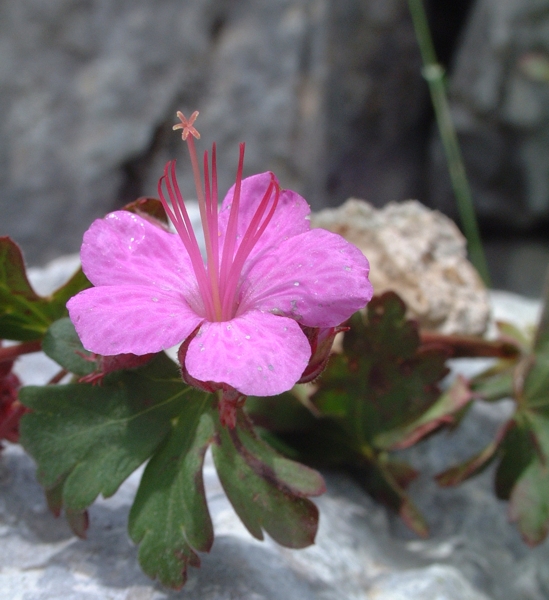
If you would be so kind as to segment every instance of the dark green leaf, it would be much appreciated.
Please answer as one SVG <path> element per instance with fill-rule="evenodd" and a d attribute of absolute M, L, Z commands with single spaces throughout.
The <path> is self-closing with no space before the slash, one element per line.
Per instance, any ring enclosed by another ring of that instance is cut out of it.
<path fill-rule="evenodd" d="M 453 423 L 455 419 L 455 415 L 465 407 L 471 400 L 472 395 L 466 382 L 463 378 L 457 377 L 451 387 L 418 419 L 404 428 L 397 429 L 382 433 L 374 438 L 373 443 L 376 448 L 383 449 L 402 449 L 411 446 L 430 433 L 441 426 Z"/>
<path fill-rule="evenodd" d="M 85 350 L 71 321 L 67 316 L 53 323 L 48 330 L 44 338 L 42 345 L 42 351 L 69 372 L 77 375 L 84 376 L 93 372 L 96 367 L 96 362 L 93 354 Z"/>
<path fill-rule="evenodd" d="M 490 370 L 478 376 L 471 381 L 471 390 L 478 396 L 487 401 L 496 401 L 504 398 L 508 398 L 512 397 L 514 392 L 513 387 L 513 379 L 514 361 L 504 361 L 508 364 L 505 369 L 501 364 L 502 369 L 497 371 Z"/>
<path fill-rule="evenodd" d="M 101 492 L 106 497 L 114 494 L 122 482 L 141 464 L 148 459 L 171 429 L 171 419 L 179 413 L 182 404 L 195 393 L 181 382 L 177 367 L 163 354 L 159 354 L 148 366 L 137 371 L 116 373 L 106 378 L 102 387 L 80 384 L 22 388 L 19 400 L 32 411 L 23 417 L 21 424 L 21 442 L 38 463 L 38 477 L 46 489 L 54 488 L 62 479 L 66 478 L 63 488 L 63 503 L 66 508 L 75 511 L 82 511 L 90 505 Z"/>
<path fill-rule="evenodd" d="M 313 543 L 318 525 L 318 508 L 305 497 L 322 494 L 325 489 L 321 476 L 311 469 L 281 456 L 257 437 L 243 412 L 239 411 L 237 429 L 218 428 L 218 436 L 212 448 L 214 459 L 221 483 L 236 512 L 252 535 L 258 539 L 263 539 L 263 529 L 277 542 L 287 547 L 302 548 Z"/>
<path fill-rule="evenodd" d="M 481 472 L 493 461 L 502 442 L 511 426 L 509 422 L 500 427 L 495 439 L 480 452 L 461 464 L 450 468 L 436 476 L 437 483 L 444 487 L 457 485 L 469 478 Z"/>
<path fill-rule="evenodd" d="M 535 458 L 535 441 L 531 431 L 524 423 L 513 420 L 510 423 L 506 434 L 501 445 L 502 457 L 496 472 L 495 483 L 495 488 L 497 496 L 501 499 L 509 499 L 513 487 L 521 475 L 527 468 Z"/>
<path fill-rule="evenodd" d="M 148 463 L 130 513 L 129 530 L 132 539 L 139 544 L 139 561 L 144 571 L 153 578 L 158 578 L 164 585 L 177 589 L 185 583 L 188 564 L 199 567 L 200 561 L 195 550 L 209 552 L 213 542 L 213 529 L 206 502 L 202 473 L 204 455 L 214 436 L 217 417 L 211 396 L 200 393 L 201 399 L 188 400 L 179 415 L 172 432 Z"/>
<path fill-rule="evenodd" d="M 390 458 L 386 452 L 378 453 L 372 452 L 363 471 L 365 477 L 364 482 L 368 491 L 373 497 L 398 513 L 403 520 L 417 535 L 425 538 L 428 534 L 428 527 L 423 517 L 406 492 L 407 487 L 419 474 L 409 465 L 402 461 Z"/>
<path fill-rule="evenodd" d="M 371 445 L 374 438 L 383 432 L 408 426 L 418 419 L 436 402 L 440 395 L 438 383 L 448 371 L 445 365 L 447 352 L 432 348 L 421 348 L 416 323 L 405 319 L 405 305 L 395 293 L 389 292 L 372 300 L 368 306 L 368 317 L 365 323 L 360 313 L 355 314 L 350 321 L 350 330 L 344 334 L 344 354 L 335 356 L 330 362 L 319 383 L 319 390 L 311 399 L 321 414 L 337 419 L 347 432 L 348 440 L 358 451 L 366 443 Z"/>
<path fill-rule="evenodd" d="M 537 457 L 521 474 L 511 493 L 509 516 L 511 521 L 516 521 L 524 539 L 529 545 L 536 545 L 544 540 L 549 530 L 549 470 L 547 462 L 542 463 Z"/>

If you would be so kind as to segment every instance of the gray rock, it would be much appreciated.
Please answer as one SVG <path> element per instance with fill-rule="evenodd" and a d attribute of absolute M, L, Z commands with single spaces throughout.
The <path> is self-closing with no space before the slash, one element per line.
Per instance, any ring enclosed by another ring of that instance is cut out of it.
<path fill-rule="evenodd" d="M 417 165 L 421 159 L 413 144 L 413 133 L 423 116 L 424 87 L 417 75 L 419 62 L 405 0 L 241 0 L 134 1 L 113 3 L 105 1 L 30 0 L 23 3 L 0 3 L 0 107 L 3 117 L 0 123 L 0 211 L 2 215 L 1 234 L 9 234 L 22 245 L 30 264 L 43 263 L 59 254 L 77 251 L 83 232 L 93 219 L 141 195 L 156 195 L 157 182 L 167 158 L 186 158 L 186 150 L 171 129 L 176 109 L 202 112 L 198 125 L 206 149 L 213 140 L 218 141 L 220 193 L 234 181 L 239 141 L 247 141 L 247 174 L 271 169 L 278 174 L 284 187 L 298 190 L 317 208 L 327 204 L 328 195 L 341 200 L 351 192 L 369 196 L 376 202 L 402 195 L 401 191 L 418 178 Z M 190 168 L 181 169 L 184 194 L 194 196 Z"/>
<path fill-rule="evenodd" d="M 549 151 L 549 85 L 533 76 L 525 67 L 525 61 L 536 52 L 545 62 L 549 57 L 549 15 L 545 0 L 479 0 L 475 3 L 451 76 L 451 97 L 452 109 L 477 209 L 482 217 L 519 228 L 531 226 L 541 217 L 549 217 L 549 169 L 546 158 Z M 450 188 L 445 161 L 440 143 L 435 135 L 432 156 L 433 160 L 431 194 L 432 204 L 447 214 L 455 215 L 455 203 Z"/>
<path fill-rule="evenodd" d="M 260 543 L 250 537 L 228 503 L 208 456 L 205 469 L 206 491 L 217 537 L 211 553 L 202 557 L 202 568 L 190 570 L 189 581 L 181 592 L 169 592 L 148 579 L 138 570 L 137 551 L 126 534 L 127 513 L 138 485 L 141 469 L 134 473 L 111 499 L 100 499 L 90 508 L 91 524 L 87 541 L 74 538 L 63 520 L 56 520 L 48 511 L 30 459 L 16 446 L 7 444 L 0 463 L 0 597 L 16 600 L 56 600 L 60 597 L 77 600 L 157 600 L 173 598 L 196 600 L 457 600 L 543 600 L 549 596 L 549 579 L 546 567 L 549 556 L 549 542 L 528 550 L 513 527 L 507 523 L 505 503 L 497 501 L 492 492 L 490 471 L 456 489 L 437 489 L 430 476 L 457 460 L 465 458 L 485 443 L 513 406 L 504 402 L 497 405 L 478 403 L 457 432 L 436 436 L 404 453 L 424 474 L 411 490 L 415 501 L 423 510 L 431 526 L 431 538 L 418 541 L 396 517 L 374 502 L 345 474 L 326 473 L 328 492 L 317 500 L 321 517 L 316 545 L 299 552 L 281 548 L 270 540 Z M 509 294 L 493 294 L 496 318 L 522 318 L 522 324 L 534 321 L 540 304 Z M 18 372 L 25 381 L 46 381 L 51 367 L 37 354 L 30 365 L 27 357 L 18 364 Z M 455 371 L 471 372 L 471 365 L 456 363 Z M 34 281 L 40 275 L 44 286 L 48 273 L 34 271 L 31 275 Z M 74 258 L 66 260 L 66 276 L 73 272 Z M 51 267 L 56 277 L 60 273 L 62 261 Z"/>

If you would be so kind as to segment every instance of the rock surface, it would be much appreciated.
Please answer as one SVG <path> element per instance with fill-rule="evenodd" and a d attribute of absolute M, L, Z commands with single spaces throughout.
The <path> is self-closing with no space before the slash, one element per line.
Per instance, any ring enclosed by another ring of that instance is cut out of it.
<path fill-rule="evenodd" d="M 326 209 L 313 215 L 311 221 L 313 226 L 322 227 L 340 234 L 360 248 L 369 259 L 371 267 L 370 276 L 376 295 L 388 290 L 394 290 L 404 299 L 409 308 L 409 316 L 418 320 L 423 328 L 439 331 L 446 334 L 481 334 L 486 330 L 490 312 L 488 294 L 475 270 L 466 258 L 466 242 L 454 223 L 439 212 L 429 210 L 418 202 L 412 200 L 401 203 L 392 203 L 379 210 L 361 200 L 351 199 L 338 209 Z"/>
<path fill-rule="evenodd" d="M 2 113 L 0 159 L 0 235 L 9 234 L 22 245 L 31 264 L 41 264 L 59 254 L 76 251 L 91 220 L 142 195 L 156 195 L 157 182 L 167 159 L 187 157 L 185 147 L 171 130 L 176 109 L 202 112 L 198 125 L 206 149 L 214 139 L 218 142 L 219 188 L 222 194 L 234 181 L 240 140 L 247 143 L 246 174 L 273 170 L 286 188 L 296 189 L 318 208 L 326 204 L 329 195 L 342 199 L 351 192 L 367 194 L 380 203 L 385 197 L 402 197 L 402 190 L 419 177 L 416 169 L 420 156 L 414 144 L 414 133 L 423 118 L 426 92 L 418 73 L 419 59 L 405 0 L 239 0 L 171 0 L 119 2 L 50 0 L 30 0 L 18 3 L 0 2 L 0 108 Z M 181 168 L 183 193 L 194 195 L 189 167 Z"/>
<path fill-rule="evenodd" d="M 211 553 L 203 557 L 201 570 L 192 569 L 186 587 L 180 592 L 168 592 L 146 578 L 139 570 L 136 550 L 125 532 L 128 513 L 141 473 L 135 472 L 111 499 L 100 499 L 91 507 L 91 525 L 87 541 L 76 539 L 62 520 L 56 520 L 47 509 L 41 489 L 36 482 L 32 461 L 16 446 L 8 445 L 0 460 L 0 597 L 12 600 L 57 600 L 61 596 L 70 600 L 158 600 L 174 598 L 193 600 L 545 600 L 549 595 L 549 579 L 546 567 L 549 556 L 549 541 L 532 550 L 524 546 L 516 530 L 506 522 L 506 504 L 496 500 L 492 492 L 490 470 L 455 490 L 437 488 L 430 475 L 475 452 L 509 413 L 509 401 L 493 405 L 478 404 L 455 433 L 436 436 L 406 452 L 406 457 L 424 472 L 412 489 L 414 500 L 428 517 L 432 536 L 426 540 L 416 540 L 397 518 L 372 501 L 346 474 L 326 473 L 328 492 L 317 500 L 322 515 L 316 545 L 301 551 L 285 550 L 269 540 L 261 543 L 251 538 L 235 515 L 223 493 L 209 458 L 204 472 L 208 499 L 217 537 Z M 509 293 L 492 294 L 496 318 L 533 323 L 539 311 L 539 302 L 528 301 Z M 18 364 L 18 373 L 26 383 L 43 383 L 55 370 L 55 366 L 39 354 L 28 356 Z M 42 294 L 64 273 L 70 275 L 75 265 L 73 256 L 57 262 L 47 271 L 32 270 L 31 280 L 40 284 Z M 471 361 L 456 361 L 455 371 L 471 372 Z"/>
<path fill-rule="evenodd" d="M 452 109 L 476 205 L 480 215 L 494 223 L 502 223 L 515 228 L 525 228 L 549 216 L 549 169 L 547 158 L 549 151 L 549 79 L 546 74 L 549 63 L 549 13 L 544 0 L 477 0 L 469 20 L 460 49 L 455 59 L 450 85 Z M 455 204 L 449 185 L 447 169 L 438 136 L 434 136 L 431 196 L 433 206 L 451 215 L 455 215 Z M 541 65 L 541 72 L 530 67 L 535 57 Z"/>

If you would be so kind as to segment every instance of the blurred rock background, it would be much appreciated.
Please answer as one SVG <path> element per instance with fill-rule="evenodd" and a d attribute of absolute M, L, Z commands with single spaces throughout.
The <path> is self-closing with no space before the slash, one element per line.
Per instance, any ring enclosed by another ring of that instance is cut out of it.
<path fill-rule="evenodd" d="M 93 219 L 142 195 L 156 195 L 156 183 L 168 158 L 179 157 L 182 186 L 190 198 L 193 189 L 183 144 L 171 130 L 176 110 L 201 112 L 198 124 L 205 150 L 214 139 L 218 145 L 220 188 L 224 192 L 234 179 L 239 141 L 247 141 L 246 174 L 273 169 L 284 186 L 300 191 L 315 209 L 341 204 L 348 196 L 363 197 L 376 206 L 413 197 L 454 217 L 455 209 L 425 82 L 406 0 L 47 0 L 0 1 L 0 235 L 9 234 L 22 245 L 29 264 L 42 264 L 58 255 L 78 251 L 82 234 Z M 549 0 L 426 0 L 439 57 L 449 69 L 452 106 L 491 263 L 494 285 L 529 295 L 539 295 L 543 272 L 549 260 Z"/>

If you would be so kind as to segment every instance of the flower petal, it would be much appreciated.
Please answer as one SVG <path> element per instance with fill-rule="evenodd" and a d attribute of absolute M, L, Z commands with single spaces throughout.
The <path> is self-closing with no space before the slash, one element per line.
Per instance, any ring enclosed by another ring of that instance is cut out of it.
<path fill-rule="evenodd" d="M 310 208 L 305 199 L 295 192 L 288 190 L 281 190 L 278 205 L 269 224 L 251 254 L 252 257 L 265 248 L 277 245 L 283 240 L 309 230 L 310 223 L 307 217 L 310 213 Z M 271 181 L 271 173 L 267 172 L 242 179 L 240 203 L 238 217 L 238 234 L 240 240 L 244 235 Z M 220 239 L 224 240 L 235 188 L 234 184 L 229 190 L 223 202 L 219 215 L 219 225 Z"/>
<path fill-rule="evenodd" d="M 369 263 L 361 251 L 338 235 L 321 229 L 314 229 L 303 234 L 290 238 L 265 255 L 250 263 L 250 267 L 245 274 L 242 288 L 241 305 L 243 310 L 257 309 L 264 310 L 291 317 L 305 325 L 313 327 L 332 327 L 340 324 L 365 305 L 371 299 L 373 292 L 372 286 L 368 279 Z"/>
<path fill-rule="evenodd" d="M 141 286 L 104 286 L 88 289 L 71 298 L 67 304 L 70 317 L 85 348 L 90 351 L 103 355 L 130 353 L 138 355 L 156 352 L 169 348 L 183 341 L 200 323 L 203 319 L 191 310 L 181 295 L 159 291 L 153 287 Z"/>
<path fill-rule="evenodd" d="M 179 236 L 166 231 L 135 214 L 125 211 L 117 211 L 107 215 L 104 219 L 95 220 L 85 234 L 81 250 L 81 259 L 84 272 L 95 286 L 125 285 L 148 285 L 161 290 L 181 290 L 193 286 L 194 276 L 188 254 Z"/>
<path fill-rule="evenodd" d="M 288 390 L 296 383 L 307 366 L 311 351 L 309 342 L 297 323 L 291 319 L 257 311 L 251 311 L 228 322 L 205 322 L 194 339 L 190 342 L 185 361 L 185 365 L 190 375 L 199 380 L 226 383 L 246 395 L 268 396 L 278 394 Z"/>

